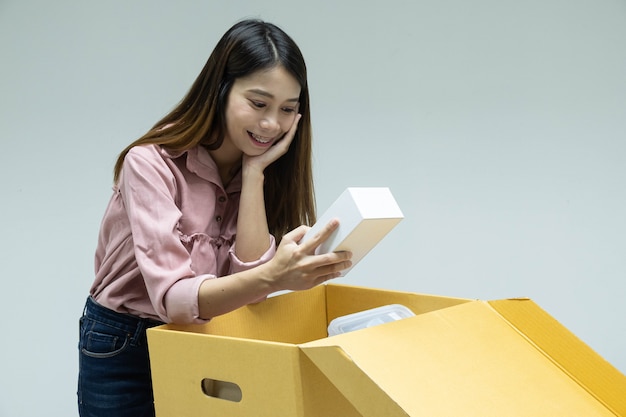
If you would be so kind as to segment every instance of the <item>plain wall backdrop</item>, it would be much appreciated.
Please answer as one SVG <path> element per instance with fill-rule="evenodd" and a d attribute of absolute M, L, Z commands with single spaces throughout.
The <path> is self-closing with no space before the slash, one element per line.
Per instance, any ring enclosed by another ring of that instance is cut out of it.
<path fill-rule="evenodd" d="M 626 2 L 619 0 L 484 0 L 294 1 L 176 1 L 0 0 L 0 136 L 4 155 L 0 164 L 2 237 L 0 244 L 2 343 L 0 350 L 0 416 L 75 416 L 78 320 L 93 277 L 93 256 L 99 224 L 111 191 L 113 163 L 119 151 L 151 126 L 184 96 L 222 33 L 243 17 L 259 17 L 280 25 L 298 42 L 307 60 L 312 101 L 317 199 L 320 215 L 347 186 L 389 186 L 406 217 L 341 283 L 480 299 L 530 297 L 624 373 L 626 369 L 626 184 Z"/>

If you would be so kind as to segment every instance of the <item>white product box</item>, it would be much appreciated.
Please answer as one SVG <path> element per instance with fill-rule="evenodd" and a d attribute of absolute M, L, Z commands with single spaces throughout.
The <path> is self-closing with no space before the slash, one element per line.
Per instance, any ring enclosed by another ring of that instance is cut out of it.
<path fill-rule="evenodd" d="M 333 217 L 339 220 L 340 225 L 326 241 L 316 249 L 316 254 L 343 251 L 352 251 L 352 267 L 343 271 L 341 275 L 346 275 L 366 254 L 404 218 L 401 211 L 389 189 L 385 187 L 351 187 L 346 189 L 318 220 L 314 226 L 303 236 L 302 243 L 320 231 Z"/>

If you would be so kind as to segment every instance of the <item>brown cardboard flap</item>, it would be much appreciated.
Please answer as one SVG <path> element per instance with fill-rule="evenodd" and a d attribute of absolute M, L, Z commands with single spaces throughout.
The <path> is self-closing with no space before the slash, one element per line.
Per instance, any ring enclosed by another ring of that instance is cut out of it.
<path fill-rule="evenodd" d="M 528 299 L 515 299 L 511 300 L 500 300 L 488 302 L 492 307 L 524 335 L 532 343 L 549 357 L 566 373 L 609 409 L 617 415 L 626 415 L 626 377 L 535 303 Z"/>
<path fill-rule="evenodd" d="M 477 301 L 465 303 L 398 321 L 305 344 L 300 347 L 344 394 L 359 409 L 369 407 L 369 399 L 382 403 L 385 394 L 388 398 L 383 401 L 385 405 L 399 414 L 398 407 L 408 416 L 446 417 L 454 415 L 484 417 L 488 416 L 551 417 L 558 415 L 613 416 L 615 415 L 575 381 L 486 302 Z M 353 389 L 358 380 L 358 390 Z M 374 415 L 397 415 L 379 413 Z"/>
<path fill-rule="evenodd" d="M 340 347 L 334 346 L 303 347 L 305 354 L 335 386 L 363 417 L 404 417 L 408 416 L 381 388 L 352 361 Z M 307 375 L 303 375 L 305 382 Z"/>

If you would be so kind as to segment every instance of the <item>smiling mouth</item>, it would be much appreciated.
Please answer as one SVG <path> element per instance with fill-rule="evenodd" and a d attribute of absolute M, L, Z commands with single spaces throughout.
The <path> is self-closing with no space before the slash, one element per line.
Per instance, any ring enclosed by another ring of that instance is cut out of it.
<path fill-rule="evenodd" d="M 271 142 L 272 142 L 273 138 L 269 137 L 265 137 L 258 135 L 255 134 L 251 132 L 248 132 L 251 137 L 256 141 L 262 144 L 267 144 Z"/>

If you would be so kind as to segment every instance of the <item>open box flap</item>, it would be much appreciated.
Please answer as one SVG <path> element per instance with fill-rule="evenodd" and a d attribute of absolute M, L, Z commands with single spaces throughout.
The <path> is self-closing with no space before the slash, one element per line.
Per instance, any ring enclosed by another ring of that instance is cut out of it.
<path fill-rule="evenodd" d="M 357 365 L 353 362 L 339 346 L 310 346 L 302 348 L 305 354 L 326 376 L 359 413 L 362 417 L 407 417 L 408 415 Z"/>
<path fill-rule="evenodd" d="M 366 416 L 424 415 L 435 416 L 463 415 L 468 416 L 537 416 L 572 415 L 615 416 L 615 414 L 559 366 L 524 334 L 486 302 L 477 301 L 465 303 L 391 323 L 303 344 L 300 348 L 355 406 Z M 385 411 L 367 414 L 367 408 L 378 402 Z M 552 325 L 543 318 L 538 318 L 548 326 Z"/>
<path fill-rule="evenodd" d="M 566 373 L 617 415 L 626 415 L 626 377 L 534 302 L 528 299 L 502 300 L 492 301 L 488 303 L 529 340 L 548 356 Z"/>

